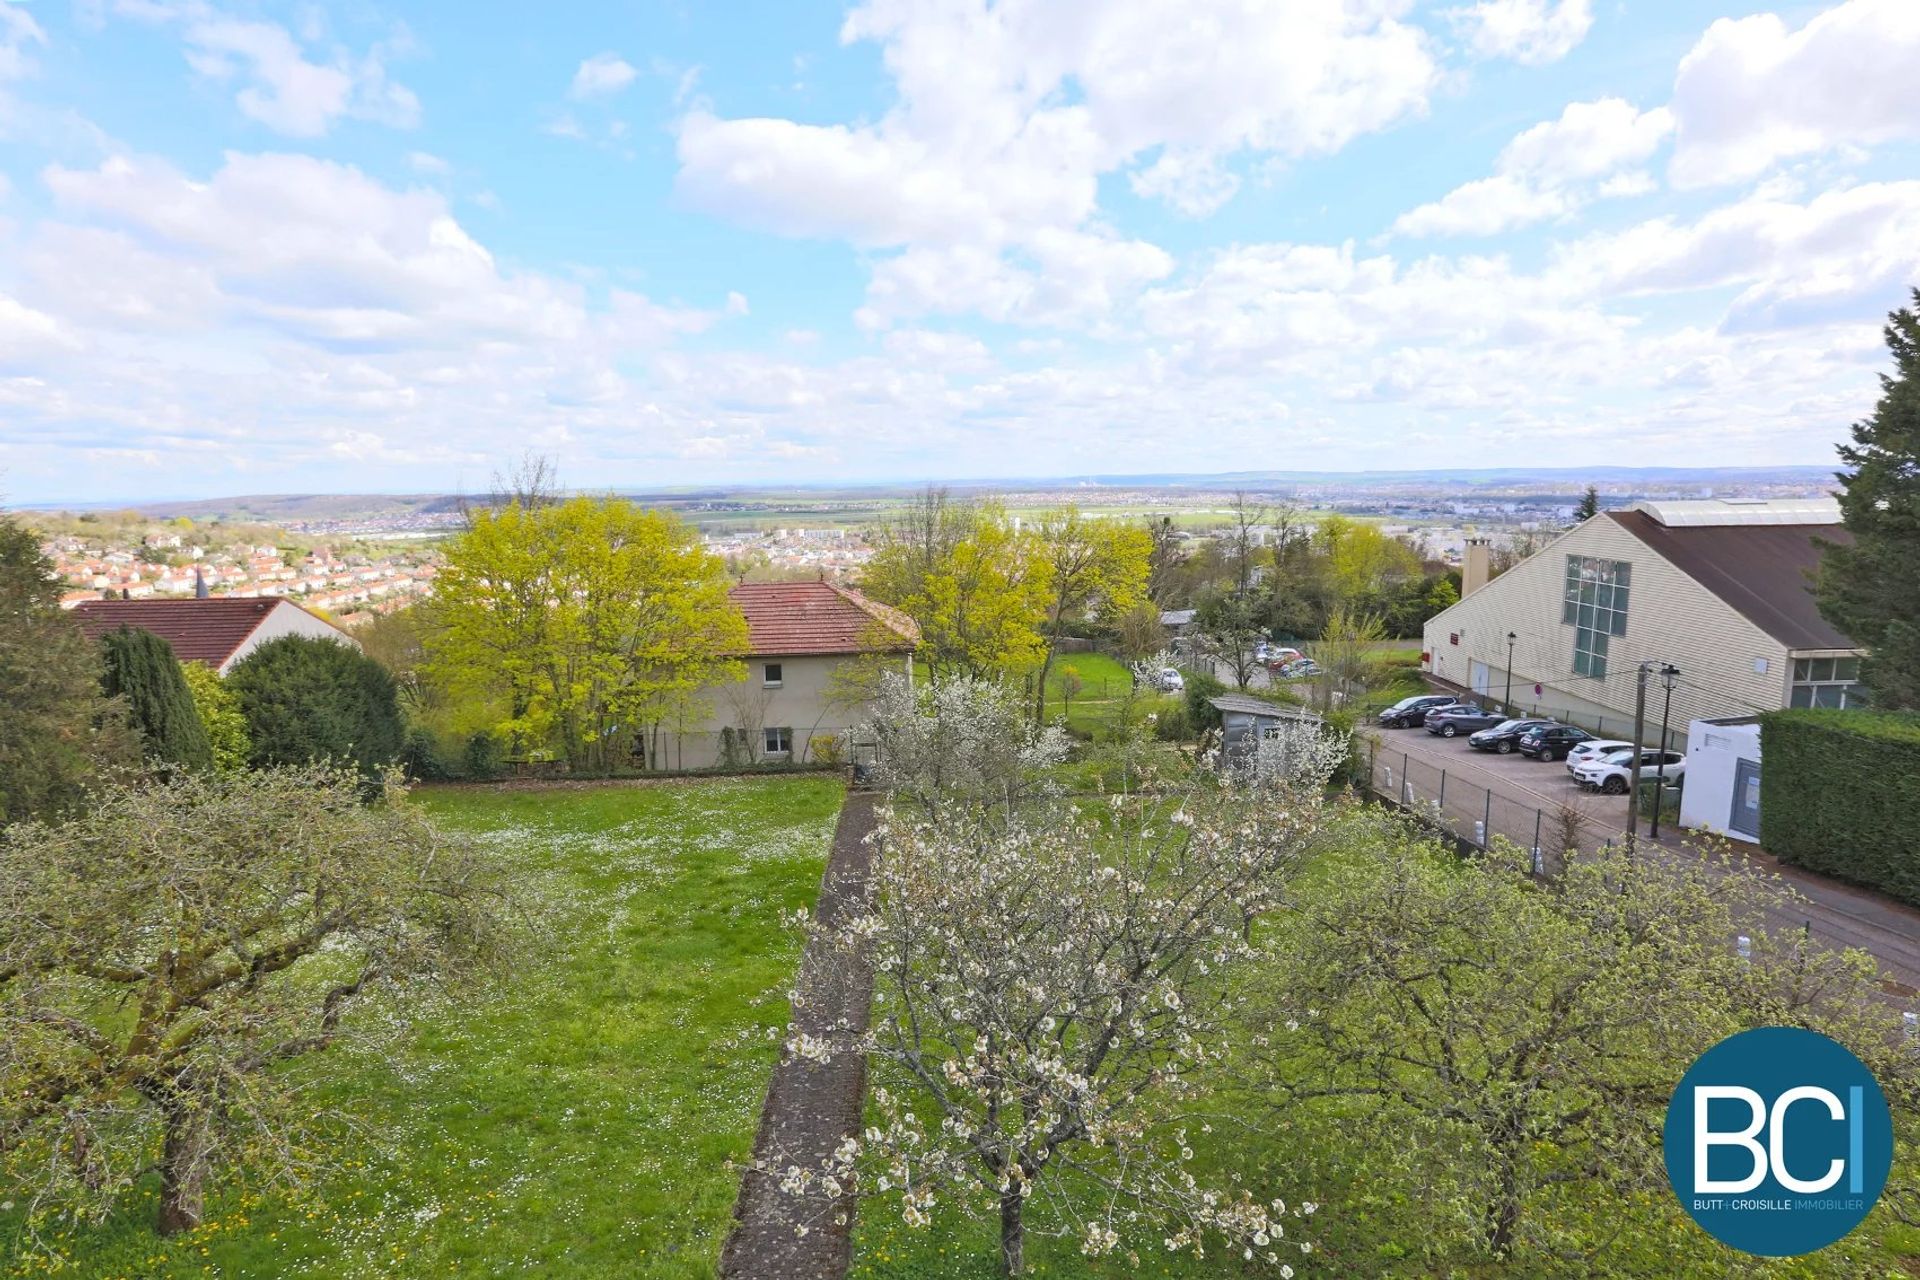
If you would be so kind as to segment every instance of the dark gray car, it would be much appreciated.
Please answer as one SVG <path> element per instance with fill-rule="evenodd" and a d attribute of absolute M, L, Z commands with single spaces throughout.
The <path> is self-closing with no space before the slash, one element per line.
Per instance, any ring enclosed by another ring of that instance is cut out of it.
<path fill-rule="evenodd" d="M 1500 713 L 1487 711 L 1472 703 L 1462 703 L 1428 713 L 1425 719 L 1425 727 L 1429 733 L 1448 738 L 1467 735 L 1502 723 L 1508 718 Z"/>
<path fill-rule="evenodd" d="M 1379 723 L 1385 728 L 1401 728 L 1417 726 L 1423 723 L 1428 713 L 1438 708 L 1452 705 L 1456 702 L 1452 695 L 1422 695 L 1406 698 L 1382 710 L 1378 716 Z"/>

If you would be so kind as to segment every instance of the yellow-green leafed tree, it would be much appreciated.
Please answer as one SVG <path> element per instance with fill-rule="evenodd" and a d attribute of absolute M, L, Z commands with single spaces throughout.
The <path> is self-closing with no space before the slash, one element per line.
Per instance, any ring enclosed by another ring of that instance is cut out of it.
<path fill-rule="evenodd" d="M 576 767 L 603 768 L 695 691 L 745 674 L 739 658 L 748 641 L 745 619 L 730 601 L 723 563 L 703 549 L 696 532 L 672 516 L 620 500 L 582 497 L 545 505 L 515 503 L 475 514 L 468 529 L 448 544 L 446 566 L 436 583 L 438 626 L 428 642 L 433 673 L 449 685 L 499 697 L 508 713 L 498 728 L 523 747 L 551 743 Z"/>
<path fill-rule="evenodd" d="M 1033 534 L 1043 561 L 1046 593 L 1047 634 L 1037 685 L 1037 714 L 1044 719 L 1047 678 L 1061 634 L 1067 624 L 1097 611 L 1115 619 L 1146 596 L 1153 542 L 1147 530 L 1134 522 L 1087 517 L 1071 504 L 1042 518 Z"/>
<path fill-rule="evenodd" d="M 862 578 L 863 591 L 911 615 L 921 629 L 920 659 L 936 679 L 949 673 L 989 679 L 1030 670 L 1043 660 L 1047 645 L 1042 631 L 1049 597 L 1046 556 L 1031 531 L 1018 530 L 999 504 L 955 502 L 942 490 L 930 490 L 878 534 L 878 547 Z"/>

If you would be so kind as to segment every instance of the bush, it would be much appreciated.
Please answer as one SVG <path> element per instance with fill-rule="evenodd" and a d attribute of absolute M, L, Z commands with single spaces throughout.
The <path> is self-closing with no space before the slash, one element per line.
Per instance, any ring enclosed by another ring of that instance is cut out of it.
<path fill-rule="evenodd" d="M 252 743 L 252 763 L 259 767 L 302 764 L 329 759 L 352 763 L 369 776 L 397 760 L 406 736 L 393 680 L 382 666 L 351 645 L 317 637 L 286 636 L 265 643 L 234 666 L 227 680 L 239 699 Z"/>
<path fill-rule="evenodd" d="M 214 764 L 212 750 L 192 693 L 169 642 L 151 632 L 123 626 L 101 637 L 104 693 L 123 699 L 132 723 L 138 730 L 148 759 L 192 769 L 208 769 Z"/>
<path fill-rule="evenodd" d="M 1920 839 L 1914 834 L 1920 813 L 1920 714 L 1822 709 L 1792 709 L 1766 713 L 1762 718 L 1761 844 L 1786 862 L 1882 890 L 1903 901 L 1920 906 Z"/>
<path fill-rule="evenodd" d="M 503 760 L 503 751 L 498 739 L 490 732 L 484 730 L 473 733 L 467 740 L 463 755 L 463 772 L 467 778 L 477 780 L 488 780 L 499 774 Z"/>
<path fill-rule="evenodd" d="M 212 667 L 199 662 L 187 662 L 180 667 L 210 744 L 214 769 L 223 772 L 232 772 L 246 767 L 251 750 L 245 717 L 240 708 L 237 696 Z"/>
<path fill-rule="evenodd" d="M 1677 826 L 1679 818 L 1683 781 L 1670 778 L 1667 786 L 1660 797 L 1659 810 L 1659 822 Z M 1637 798 L 1638 810 L 1641 816 L 1651 818 L 1655 811 L 1655 794 L 1658 789 L 1656 779 L 1646 779 L 1641 781 Z"/>
<path fill-rule="evenodd" d="M 1158 740 L 1176 742 L 1189 740 L 1194 734 L 1191 717 L 1186 702 L 1175 702 L 1158 712 L 1154 726 L 1155 736 Z"/>
<path fill-rule="evenodd" d="M 1227 687 L 1221 680 L 1206 672 L 1192 671 L 1185 674 L 1185 695 L 1187 716 L 1192 732 L 1197 734 L 1222 727 L 1221 713 L 1211 705 L 1210 699 L 1227 691 Z"/>
<path fill-rule="evenodd" d="M 437 741 L 431 731 L 422 726 L 413 726 L 406 734 L 401 753 L 400 762 L 408 778 L 417 781 L 443 781 L 451 776 L 451 771 L 442 758 Z"/>

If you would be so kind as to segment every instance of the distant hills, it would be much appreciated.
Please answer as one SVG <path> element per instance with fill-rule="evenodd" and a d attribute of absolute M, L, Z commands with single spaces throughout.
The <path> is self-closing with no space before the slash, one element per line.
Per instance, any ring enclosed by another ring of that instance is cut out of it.
<path fill-rule="evenodd" d="M 1393 471 L 1309 471 L 1255 470 L 1219 473 L 1100 474 L 1019 479 L 962 478 L 931 481 L 954 489 L 1008 493 L 1108 488 L 1216 491 L 1231 490 L 1349 489 L 1357 493 L 1423 489 L 1459 492 L 1576 492 L 1590 483 L 1609 490 L 1823 488 L 1832 483 L 1831 466 L 1717 467 L 1591 467 L 1471 467 Z M 478 495 L 441 494 L 267 494 L 200 499 L 36 505 L 53 510 L 133 510 L 154 518 L 228 519 L 278 524 L 294 521 L 385 519 L 452 514 Z M 677 507 L 736 502 L 762 503 L 783 497 L 803 501 L 872 501 L 903 496 L 922 488 L 928 481 L 880 483 L 724 487 L 708 485 L 615 490 L 623 495 Z"/>

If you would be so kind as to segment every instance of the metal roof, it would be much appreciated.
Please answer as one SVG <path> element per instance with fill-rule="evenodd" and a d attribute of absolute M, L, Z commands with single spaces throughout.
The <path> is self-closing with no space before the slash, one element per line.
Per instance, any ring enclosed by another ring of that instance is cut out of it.
<path fill-rule="evenodd" d="M 1641 500 L 1629 510 L 1645 514 L 1659 524 L 1671 528 L 1701 526 L 1799 525 L 1836 525 L 1842 522 L 1838 501 L 1832 498 L 1780 499 L 1727 498 L 1723 499 L 1679 501 Z"/>
<path fill-rule="evenodd" d="M 1243 713 L 1262 717 L 1319 723 L 1322 719 L 1318 714 L 1301 707 L 1271 702 L 1248 695 L 1229 693 L 1211 697 L 1208 703 L 1221 712 Z"/>
<path fill-rule="evenodd" d="M 1837 524 L 1808 524 L 1664 525 L 1638 509 L 1604 513 L 1646 545 L 1791 650 L 1850 650 L 1858 647 L 1819 613 L 1811 587 L 1822 557 L 1816 538 L 1844 545 L 1852 541 L 1847 529 Z"/>

